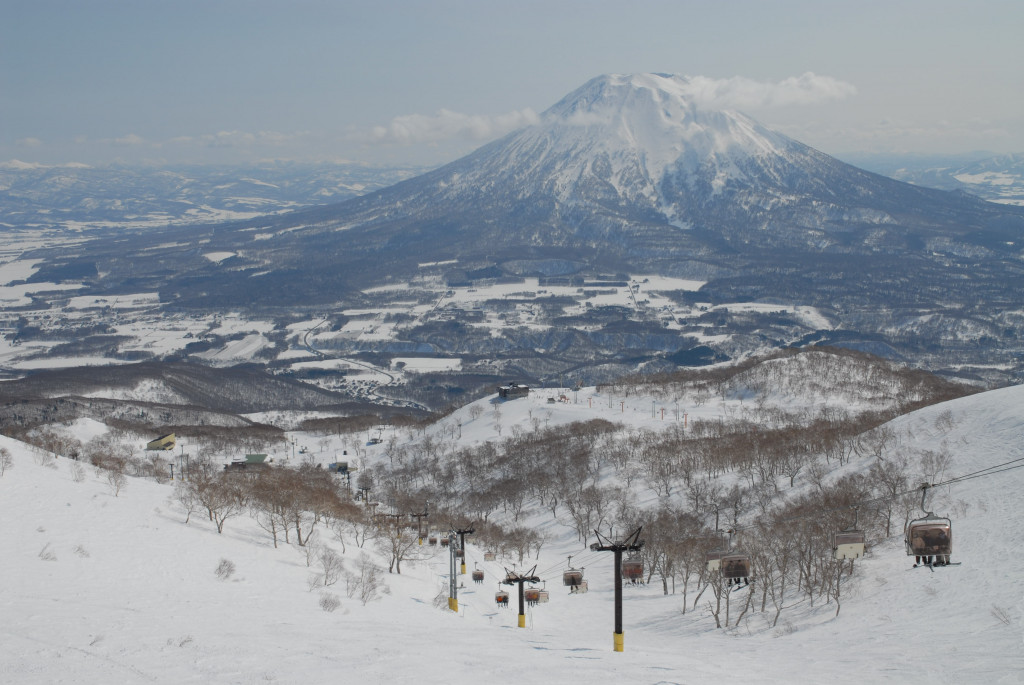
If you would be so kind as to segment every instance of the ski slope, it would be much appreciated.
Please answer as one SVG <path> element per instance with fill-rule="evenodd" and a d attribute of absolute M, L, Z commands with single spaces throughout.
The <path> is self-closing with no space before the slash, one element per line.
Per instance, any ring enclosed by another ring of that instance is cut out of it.
<path fill-rule="evenodd" d="M 460 575 L 459 613 L 435 607 L 435 598 L 447 588 L 448 554 L 424 544 L 419 562 L 403 562 L 401 575 L 384 575 L 389 592 L 365 605 L 345 594 L 344 581 L 325 590 L 339 597 L 342 606 L 332 613 L 320 609 L 320 592 L 309 590 L 305 555 L 293 545 L 274 548 L 269 536 L 244 515 L 227 521 L 223 535 L 199 512 L 187 523 L 170 485 L 134 478 L 115 496 L 104 476 L 87 467 L 77 483 L 69 459 L 48 460 L 22 443 L 0 436 L 14 463 L 0 478 L 0 674 L 8 683 L 423 683 L 458 682 L 517 683 L 877 683 L 1024 683 L 1024 571 L 1021 567 L 1024 467 L 937 488 L 929 497 L 929 508 L 953 518 L 955 567 L 913 569 L 899 535 L 872 548 L 845 589 L 838 618 L 833 604 L 799 605 L 785 610 L 775 629 L 758 613 L 739 627 L 720 631 L 701 607 L 682 615 L 680 595 L 662 595 L 660 583 L 624 588 L 625 652 L 613 653 L 612 554 L 590 551 L 540 513 L 534 522 L 555 536 L 529 564 L 547 581 L 551 602 L 527 610 L 527 629 L 517 629 L 515 594 L 509 608 L 499 610 L 492 601 L 505 565 L 483 561 L 483 551 L 468 538 L 467 564 L 486 571 L 482 586 Z M 980 394 L 918 411 L 894 421 L 907 446 L 936 450 L 945 445 L 954 456 L 946 480 L 1024 457 L 1024 385 Z M 589 593 L 570 596 L 559 580 L 568 554 L 586 570 Z M 504 425 L 527 424 L 531 404 L 516 400 L 501 405 Z M 351 570 L 361 552 L 375 554 L 370 543 L 362 550 L 346 538 L 345 564 Z M 235 564 L 235 572 L 224 581 L 214 573 L 223 558 Z M 337 537 L 322 528 L 321 540 L 341 553 Z M 947 409 L 953 418 L 945 430 L 936 428 Z"/>

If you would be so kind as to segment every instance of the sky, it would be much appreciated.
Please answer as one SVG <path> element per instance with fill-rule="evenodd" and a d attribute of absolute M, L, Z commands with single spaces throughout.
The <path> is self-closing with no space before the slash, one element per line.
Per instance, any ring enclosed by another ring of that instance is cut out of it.
<path fill-rule="evenodd" d="M 537 120 L 539 114 L 591 78 L 606 73 L 661 72 L 694 77 L 727 105 L 829 154 L 957 154 L 981 150 L 999 154 L 1024 151 L 1024 4 L 1017 0 L 966 2 L 939 0 L 828 2 L 799 0 L 710 2 L 683 0 L 529 0 L 513 1 L 447 0 L 0 0 L 0 162 L 109 164 L 234 163 L 268 159 L 435 165 L 448 162 L 503 134 Z"/>

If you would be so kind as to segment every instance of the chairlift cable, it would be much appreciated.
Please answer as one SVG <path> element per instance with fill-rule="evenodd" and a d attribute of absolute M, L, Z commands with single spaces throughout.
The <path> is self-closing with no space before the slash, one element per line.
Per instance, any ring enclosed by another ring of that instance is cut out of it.
<path fill-rule="evenodd" d="M 972 475 L 962 477 L 930 486 L 935 487 L 959 483 L 960 482 L 970 480 L 1000 473 L 1020 468 L 1024 468 L 1024 464 L 1020 464 L 1015 466 L 1011 466 L 994 471 L 983 473 L 979 473 Z"/>
<path fill-rule="evenodd" d="M 984 475 L 991 475 L 986 472 L 1012 464 L 1024 461 L 1024 457 L 1023 457 L 985 468 L 978 471 L 954 478 L 948 480 L 943 482 L 929 485 L 931 487 L 937 487 Z M 1010 468 L 1021 468 L 1024 464 L 1018 466 Z M 994 471 L 995 474 L 1003 471 Z M 1009 469 L 1001 469 L 1004 470 L 1011 470 Z"/>
<path fill-rule="evenodd" d="M 573 556 L 577 561 L 574 566 L 578 568 L 588 565 L 592 561 L 596 561 L 601 555 L 596 552 L 588 552 Z M 560 573 L 563 566 L 568 568 L 567 562 L 561 562 L 537 573 L 538 576 L 549 578 L 553 577 Z"/>
<path fill-rule="evenodd" d="M 816 510 L 771 522 L 775 524 L 786 523 L 812 517 L 819 516 L 823 513 L 846 510 L 881 502 L 892 501 L 904 496 L 920 492 L 922 486 L 918 486 L 911 489 L 890 495 L 886 495 L 846 505 Z M 1014 466 L 1007 466 L 1024 460 L 1022 457 L 961 476 L 938 483 L 929 483 L 926 487 L 931 488 L 949 485 L 973 479 L 996 474 L 1020 468 L 1024 468 L 1024 464 L 1018 464 Z M 733 530 L 738 531 L 752 530 L 757 526 L 749 524 L 733 526 Z"/>

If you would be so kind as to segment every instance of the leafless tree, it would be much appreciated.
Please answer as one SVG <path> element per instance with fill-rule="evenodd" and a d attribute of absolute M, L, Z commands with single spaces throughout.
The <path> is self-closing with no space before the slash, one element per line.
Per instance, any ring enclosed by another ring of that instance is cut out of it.
<path fill-rule="evenodd" d="M 881 460 L 886 449 L 892 445 L 896 440 L 897 436 L 895 431 L 889 424 L 883 424 L 872 429 L 860 435 L 858 443 L 863 453 L 874 457 L 879 460 Z"/>
<path fill-rule="evenodd" d="M 401 574 L 401 565 L 402 561 L 409 559 L 418 545 L 418 537 L 399 518 L 381 516 L 377 523 L 376 543 L 379 550 L 389 556 L 388 572 Z"/>
<path fill-rule="evenodd" d="M 364 605 L 378 598 L 381 592 L 386 590 L 383 581 L 381 568 L 375 564 L 367 554 L 361 552 L 355 564 L 355 571 L 345 573 L 346 587 L 346 592 L 349 597 L 357 599 Z"/>
<path fill-rule="evenodd" d="M 323 585 L 326 587 L 335 584 L 342 575 L 344 570 L 342 558 L 336 553 L 328 547 L 323 546 L 317 556 L 317 560 L 322 570 Z"/>
<path fill-rule="evenodd" d="M 226 521 L 244 512 L 244 501 L 236 482 L 209 469 L 196 469 L 186 485 L 194 489 L 196 499 L 207 512 L 211 521 L 215 523 L 218 533 L 222 533 Z"/>
<path fill-rule="evenodd" d="M 878 512 L 885 522 L 885 536 L 889 537 L 891 533 L 891 527 L 893 514 L 900 510 L 902 502 L 901 493 L 905 493 L 909 488 L 909 475 L 907 471 L 907 461 L 905 455 L 895 455 L 889 459 L 873 463 L 868 473 L 869 478 L 884 498 L 879 502 Z"/>
<path fill-rule="evenodd" d="M 195 488 L 188 482 L 180 481 L 175 484 L 173 499 L 179 503 L 185 509 L 186 515 L 185 524 L 188 524 L 192 514 L 201 510 L 203 506 L 199 499 Z"/>
<path fill-rule="evenodd" d="M 124 462 L 114 461 L 110 461 L 110 467 L 105 470 L 105 478 L 107 483 L 116 498 L 120 491 L 126 487 L 128 481 L 122 467 Z"/>

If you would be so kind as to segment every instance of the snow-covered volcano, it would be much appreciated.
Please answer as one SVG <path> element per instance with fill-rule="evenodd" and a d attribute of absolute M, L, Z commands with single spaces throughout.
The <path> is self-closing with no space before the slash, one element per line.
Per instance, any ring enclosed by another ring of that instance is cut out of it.
<path fill-rule="evenodd" d="M 536 122 L 437 170 L 353 201 L 281 219 L 271 227 L 294 229 L 299 222 L 307 229 L 279 234 L 287 242 L 308 240 L 322 246 L 328 233 L 344 229 L 346 249 L 398 252 L 407 247 L 419 261 L 426 256 L 505 260 L 523 257 L 515 251 L 571 250 L 584 260 L 627 268 L 641 264 L 679 269 L 679 261 L 717 261 L 723 248 L 731 253 L 777 248 L 841 254 L 915 248 L 932 238 L 958 240 L 1003 211 L 971 198 L 912 186 L 855 168 L 774 131 L 740 113 L 703 106 L 699 88 L 683 77 L 656 74 L 604 75 L 591 80 L 545 111 Z M 1008 209 L 1021 229 L 1024 215 Z"/>
<path fill-rule="evenodd" d="M 750 186 L 767 182 L 779 185 L 780 175 L 772 170 L 788 164 L 794 174 L 803 167 L 822 163 L 824 156 L 736 112 L 701 108 L 689 82 L 684 77 L 653 74 L 600 76 L 576 89 L 544 113 L 539 124 L 520 131 L 487 150 L 487 155 L 474 155 L 475 168 L 459 180 L 476 181 L 492 188 L 507 182 L 525 191 L 524 197 L 541 193 L 567 205 L 616 200 L 620 205 L 662 210 L 670 220 L 686 206 L 686 197 L 707 199 L 738 183 Z"/>

